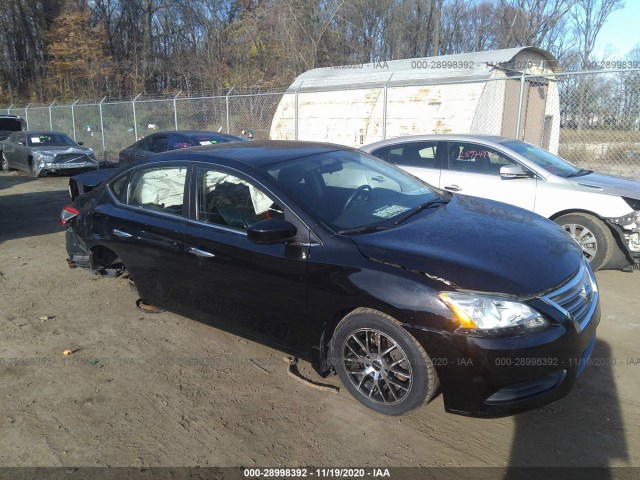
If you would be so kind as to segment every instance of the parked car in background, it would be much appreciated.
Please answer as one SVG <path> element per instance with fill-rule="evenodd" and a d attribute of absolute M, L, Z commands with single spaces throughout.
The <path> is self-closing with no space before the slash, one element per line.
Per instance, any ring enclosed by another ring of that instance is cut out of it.
<path fill-rule="evenodd" d="M 60 220 L 66 227 L 68 264 L 115 276 L 127 270 L 142 299 L 149 303 L 250 337 L 308 359 L 322 376 L 335 370 L 348 391 L 364 405 L 384 414 L 400 415 L 427 402 L 440 390 L 448 412 L 485 416 L 506 415 L 547 404 L 567 394 L 586 365 L 593 348 L 600 315 L 597 283 L 581 249 L 561 227 L 538 215 L 510 205 L 448 192 L 427 184 L 401 170 L 360 151 L 335 145 L 304 142 L 240 142 L 168 152 L 127 168 L 62 210 Z"/>
<path fill-rule="evenodd" d="M 119 167 L 125 166 L 137 161 L 146 159 L 156 154 L 171 150 L 192 147 L 192 146 L 221 144 L 230 142 L 247 141 L 241 137 L 214 132 L 180 131 L 167 131 L 152 134 L 138 141 L 121 151 L 119 155 Z M 119 172 L 118 168 L 86 173 L 74 176 L 69 181 L 69 192 L 72 199 L 79 195 L 89 192 L 112 176 Z"/>
<path fill-rule="evenodd" d="M 62 132 L 42 131 L 23 131 L 12 133 L 4 142 L 2 154 L 2 169 L 6 171 L 14 169 L 25 171 L 35 177 L 50 173 L 76 173 L 81 171 L 98 169 L 100 163 L 96 157 L 92 149 L 82 146 Z"/>
<path fill-rule="evenodd" d="M 533 211 L 558 223 L 577 241 L 594 270 L 605 268 L 637 268 L 640 264 L 640 182 L 626 178 L 602 174 L 578 167 L 561 158 L 533 145 L 517 140 L 492 136 L 466 135 L 425 135 L 394 138 L 365 146 L 360 149 L 402 168 L 433 185 L 447 190 L 508 203 Z"/>
<path fill-rule="evenodd" d="M 0 115 L 0 141 L 6 140 L 12 133 L 21 131 L 26 129 L 26 123 L 21 117 L 13 115 Z M 0 152 L 2 149 L 0 143 Z"/>
<path fill-rule="evenodd" d="M 154 133 L 143 138 L 120 152 L 119 157 L 119 167 L 125 166 L 133 162 L 145 159 L 153 155 L 167 151 L 195 146 L 215 144 L 242 141 L 246 141 L 244 138 L 227 134 L 211 132 L 185 131 L 165 131 Z"/>

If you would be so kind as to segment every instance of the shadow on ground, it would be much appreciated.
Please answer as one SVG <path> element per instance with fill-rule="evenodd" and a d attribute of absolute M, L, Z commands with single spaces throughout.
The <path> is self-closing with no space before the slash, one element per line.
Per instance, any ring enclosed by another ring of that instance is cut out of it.
<path fill-rule="evenodd" d="M 60 211 L 65 205 L 70 203 L 69 193 L 65 190 L 10 194 L 6 191 L 8 180 L 18 183 L 31 180 L 27 177 L 1 177 L 0 182 L 2 193 L 0 197 L 0 243 L 10 240 L 59 232 L 64 230 L 58 222 Z"/>
<path fill-rule="evenodd" d="M 585 480 L 595 478 L 604 480 L 615 477 L 608 468 L 614 463 L 624 463 L 630 461 L 621 409 L 614 378 L 615 361 L 608 343 L 598 340 L 590 361 L 571 394 L 567 397 L 546 407 L 515 416 L 515 430 L 510 454 L 509 469 L 505 475 L 504 480 L 518 479 L 551 478 L 561 472 L 554 468 L 546 474 L 540 467 L 571 467 L 564 472 L 570 478 L 579 472 Z M 518 467 L 538 467 L 530 470 Z M 584 469 L 578 467 L 602 467 Z"/>

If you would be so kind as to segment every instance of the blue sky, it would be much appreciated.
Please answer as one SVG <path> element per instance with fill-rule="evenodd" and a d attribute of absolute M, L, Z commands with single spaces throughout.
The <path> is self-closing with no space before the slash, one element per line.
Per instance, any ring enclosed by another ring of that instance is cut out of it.
<path fill-rule="evenodd" d="M 607 50 L 612 54 L 606 59 L 618 59 L 622 60 L 626 58 L 628 52 L 638 44 L 640 46 L 640 29 L 637 22 L 640 20 L 640 0 L 626 0 L 624 9 L 611 13 L 607 21 L 598 35 L 596 50 L 596 58 L 601 59 Z"/>

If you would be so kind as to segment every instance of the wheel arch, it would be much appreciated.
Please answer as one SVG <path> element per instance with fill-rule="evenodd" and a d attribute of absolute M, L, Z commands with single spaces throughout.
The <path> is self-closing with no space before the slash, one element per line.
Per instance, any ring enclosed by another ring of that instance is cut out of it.
<path fill-rule="evenodd" d="M 592 216 L 601 222 L 611 233 L 615 241 L 615 248 L 611 257 L 607 263 L 600 268 L 603 269 L 612 269 L 623 268 L 628 265 L 634 263 L 632 256 L 622 231 L 620 227 L 613 224 L 605 218 L 598 214 L 592 211 L 575 208 L 559 211 L 547 218 L 555 222 L 557 218 L 565 215 L 578 214 L 584 214 Z"/>
<path fill-rule="evenodd" d="M 403 327 L 406 322 L 401 311 L 391 305 L 386 304 L 380 305 L 367 305 L 365 301 L 360 304 L 356 305 L 345 306 L 335 311 L 325 323 L 318 339 L 314 344 L 312 351 L 312 365 L 319 374 L 325 377 L 332 371 L 332 367 L 330 345 L 337 327 L 344 318 L 350 314 L 359 310 L 364 311 L 374 312 L 390 316 L 398 321 Z M 411 333 L 407 330 L 410 335 Z"/>
<path fill-rule="evenodd" d="M 116 266 L 114 270 L 122 272 L 126 268 L 117 254 L 112 250 L 102 245 L 96 245 L 90 249 L 90 262 L 91 270 L 95 272 L 104 273 L 108 272 L 109 267 Z"/>

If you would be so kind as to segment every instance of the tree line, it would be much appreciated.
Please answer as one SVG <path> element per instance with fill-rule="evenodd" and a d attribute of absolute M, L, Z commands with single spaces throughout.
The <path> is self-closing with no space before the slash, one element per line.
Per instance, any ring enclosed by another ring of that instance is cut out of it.
<path fill-rule="evenodd" d="M 4 0 L 0 5 L 0 99 L 1 103 L 40 102 L 78 98 L 125 98 L 141 93 L 154 96 L 179 92 L 223 92 L 232 86 L 247 91 L 266 90 L 289 85 L 295 76 L 311 68 L 470 52 L 530 45 L 549 50 L 567 67 L 592 60 L 598 34 L 611 12 L 623 7 L 623 0 Z"/>

